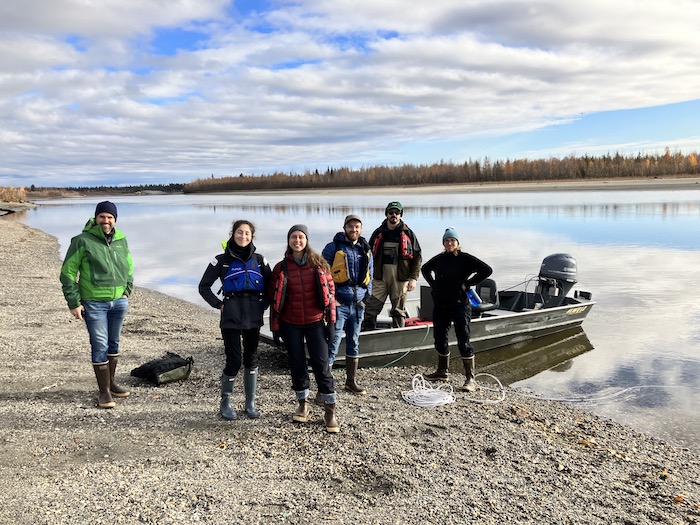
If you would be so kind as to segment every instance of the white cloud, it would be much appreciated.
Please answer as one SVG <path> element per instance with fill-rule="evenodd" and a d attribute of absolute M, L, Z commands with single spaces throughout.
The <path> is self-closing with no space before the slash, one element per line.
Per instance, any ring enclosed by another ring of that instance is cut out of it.
<path fill-rule="evenodd" d="M 42 176 L 42 184 L 73 184 L 79 172 L 87 178 L 107 174 L 160 174 L 163 182 L 242 172 L 298 169 L 302 166 L 410 162 L 414 159 L 400 158 L 407 144 L 439 143 L 532 130 L 594 112 L 655 106 L 696 99 L 700 88 L 700 36 L 693 22 L 700 17 L 700 4 L 687 0 L 671 5 L 648 1 L 561 3 L 549 1 L 531 2 L 436 1 L 409 6 L 400 1 L 312 1 L 278 4 L 277 10 L 257 13 L 253 19 L 226 19 L 227 1 L 67 1 L 28 0 L 3 3 L 0 8 L 0 150 L 0 184 L 20 180 L 23 175 Z M 192 50 L 183 43 L 175 55 L 155 54 L 150 39 L 160 28 L 196 29 L 206 35 Z M 697 145 L 697 137 L 680 138 L 676 143 Z M 460 161 L 480 153 L 465 150 Z"/>

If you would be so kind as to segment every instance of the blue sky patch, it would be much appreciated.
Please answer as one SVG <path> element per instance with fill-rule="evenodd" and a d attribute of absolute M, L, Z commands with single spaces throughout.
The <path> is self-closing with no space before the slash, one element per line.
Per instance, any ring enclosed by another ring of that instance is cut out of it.
<path fill-rule="evenodd" d="M 177 28 L 164 28 L 156 30 L 151 43 L 155 54 L 170 56 L 175 55 L 180 50 L 191 50 L 200 48 L 200 42 L 206 41 L 208 37 L 204 32 L 186 30 Z"/>

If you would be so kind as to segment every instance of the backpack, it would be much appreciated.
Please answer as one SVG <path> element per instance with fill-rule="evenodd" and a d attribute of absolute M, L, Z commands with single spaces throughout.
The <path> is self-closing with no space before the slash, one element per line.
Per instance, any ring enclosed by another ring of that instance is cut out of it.
<path fill-rule="evenodd" d="M 350 284 L 350 278 L 346 251 L 342 249 L 337 241 L 334 241 L 336 250 L 331 267 L 331 275 L 334 283 L 341 285 Z M 362 280 L 359 285 L 366 288 L 371 279 L 369 272 L 368 262 L 370 249 L 368 244 L 363 241 L 361 245 L 363 253 L 360 269 L 360 274 Z M 364 276 L 361 275 L 364 269 Z"/>
<path fill-rule="evenodd" d="M 189 377 L 194 361 L 193 357 L 183 358 L 177 354 L 171 352 L 167 352 L 162 357 L 154 359 L 130 371 L 132 376 L 146 380 L 158 386 L 164 384 L 187 379 Z"/>
<path fill-rule="evenodd" d="M 331 273 L 334 283 L 339 284 L 343 284 L 348 283 L 350 279 L 348 269 L 347 254 L 341 249 L 337 249 L 337 245 L 336 250 L 331 268 Z"/>
<path fill-rule="evenodd" d="M 228 296 L 243 292 L 263 292 L 265 288 L 264 281 L 257 255 L 244 262 L 238 259 L 230 263 L 222 280 L 224 296 Z"/>

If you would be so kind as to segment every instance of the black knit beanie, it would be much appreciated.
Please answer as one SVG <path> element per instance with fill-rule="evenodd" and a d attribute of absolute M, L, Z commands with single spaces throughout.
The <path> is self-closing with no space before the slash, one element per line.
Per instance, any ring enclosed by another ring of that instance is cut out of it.
<path fill-rule="evenodd" d="M 117 208 L 115 204 L 109 201 L 104 201 L 97 204 L 94 215 L 95 219 L 100 213 L 107 213 L 111 214 L 114 218 L 116 223 L 117 217 Z"/>

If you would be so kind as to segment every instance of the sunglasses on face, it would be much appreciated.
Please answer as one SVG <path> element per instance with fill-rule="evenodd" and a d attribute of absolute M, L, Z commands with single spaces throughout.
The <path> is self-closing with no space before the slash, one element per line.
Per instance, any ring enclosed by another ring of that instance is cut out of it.
<path fill-rule="evenodd" d="M 390 211 L 386 214 L 389 215 L 401 216 L 401 212 L 395 211 Z"/>

